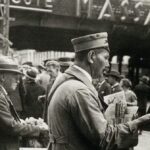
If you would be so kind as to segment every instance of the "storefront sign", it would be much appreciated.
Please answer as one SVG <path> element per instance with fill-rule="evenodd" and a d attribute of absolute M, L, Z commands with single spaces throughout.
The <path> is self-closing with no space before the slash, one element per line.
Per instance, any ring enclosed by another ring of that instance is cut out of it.
<path fill-rule="evenodd" d="M 47 150 L 47 148 L 19 148 L 19 150 Z"/>
<path fill-rule="evenodd" d="M 28 10 L 35 11 L 52 12 L 53 10 L 53 4 L 52 0 L 10 0 L 10 8 L 17 9 Z M 4 0 L 0 0 L 0 4 L 4 5 L 2 4 L 4 4 Z"/>

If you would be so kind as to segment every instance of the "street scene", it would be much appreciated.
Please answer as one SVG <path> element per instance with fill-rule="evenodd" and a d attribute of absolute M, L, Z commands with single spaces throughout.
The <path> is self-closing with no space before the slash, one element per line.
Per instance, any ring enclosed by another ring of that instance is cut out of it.
<path fill-rule="evenodd" d="M 149 142 L 150 136 L 150 43 L 150 0 L 0 0 L 0 150 L 150 150 L 150 146 Z"/>

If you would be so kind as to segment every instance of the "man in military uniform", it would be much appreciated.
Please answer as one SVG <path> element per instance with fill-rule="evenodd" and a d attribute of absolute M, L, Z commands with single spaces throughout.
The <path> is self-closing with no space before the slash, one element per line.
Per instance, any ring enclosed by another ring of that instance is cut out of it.
<path fill-rule="evenodd" d="M 10 92 L 16 89 L 18 83 L 20 72 L 19 72 L 17 64 L 11 59 L 8 59 L 10 58 L 4 56 L 0 56 L 0 150 L 19 150 L 19 137 L 22 136 L 33 136 L 38 137 L 40 134 L 41 133 L 46 130 L 46 129 L 41 126 L 30 125 L 25 123 L 24 121 L 19 118 L 17 113 L 13 106 L 12 102 L 9 97 L 9 92 Z"/>
<path fill-rule="evenodd" d="M 49 103 L 48 110 L 48 122 L 50 129 L 50 138 L 49 149 L 52 150 L 105 150 L 105 149 L 109 150 L 114 148 L 114 150 L 118 150 L 118 148 L 127 148 L 137 144 L 137 140 L 135 143 L 131 140 L 133 133 L 141 122 L 143 123 L 143 120 L 150 121 L 150 115 L 144 116 L 144 118 L 126 123 L 127 124 L 121 124 L 114 127 L 108 124 L 102 113 L 103 108 L 98 97 L 98 93 L 92 84 L 92 77 L 96 78 L 100 75 L 98 74 L 103 72 L 104 68 L 109 65 L 108 58 L 109 60 L 109 49 L 107 39 L 107 33 L 98 33 L 77 38 L 72 40 L 75 52 L 75 61 L 74 65 L 69 68 L 53 85 L 48 98 Z M 119 134 L 129 135 L 130 139 L 126 146 L 122 144 L 129 138 L 120 139 L 125 136 Z"/>

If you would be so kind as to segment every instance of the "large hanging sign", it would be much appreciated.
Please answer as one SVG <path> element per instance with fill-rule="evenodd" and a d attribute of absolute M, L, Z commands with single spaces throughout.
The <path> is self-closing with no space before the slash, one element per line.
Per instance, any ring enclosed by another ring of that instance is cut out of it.
<path fill-rule="evenodd" d="M 114 21 L 129 22 L 137 23 L 146 25 L 150 24 L 150 4 L 149 0 L 146 2 L 143 0 L 10 0 L 10 8 L 26 10 L 42 12 L 52 13 L 57 15 L 68 16 L 83 18 L 88 18 L 92 19 L 99 20 L 105 19 Z M 0 4 L 3 4 L 4 0 L 0 0 Z"/>
<path fill-rule="evenodd" d="M 52 0 L 10 0 L 10 8 L 25 10 L 37 11 L 42 12 L 47 12 L 51 13 L 53 10 L 53 4 Z M 4 0 L 0 0 L 0 4 L 4 5 L 2 4 L 5 2 L 3 2 Z"/>

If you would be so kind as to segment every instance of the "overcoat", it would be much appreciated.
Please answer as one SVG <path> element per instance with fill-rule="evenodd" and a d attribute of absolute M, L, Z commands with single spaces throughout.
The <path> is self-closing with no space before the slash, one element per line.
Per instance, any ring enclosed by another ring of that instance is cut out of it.
<path fill-rule="evenodd" d="M 39 127 L 37 127 L 29 125 L 24 125 L 20 122 L 16 112 L 11 101 L 10 100 L 7 94 L 1 85 L 0 86 L 0 150 L 19 150 L 19 137 L 22 136 L 29 136 L 27 135 L 34 136 L 38 136 L 40 133 Z"/>
<path fill-rule="evenodd" d="M 49 94 L 48 101 L 49 99 L 48 114 L 48 123 L 50 130 L 50 137 L 49 150 L 101 150 L 100 146 L 99 146 L 102 140 L 106 134 L 107 122 L 104 117 L 102 111 L 102 107 L 99 99 L 98 98 L 98 94 L 92 84 L 85 75 L 85 74 L 73 66 L 71 66 L 62 76 L 57 82 L 54 82 L 53 86 Z M 126 126 L 125 129 L 130 130 Z M 125 130 L 126 134 L 129 132 Z"/>

